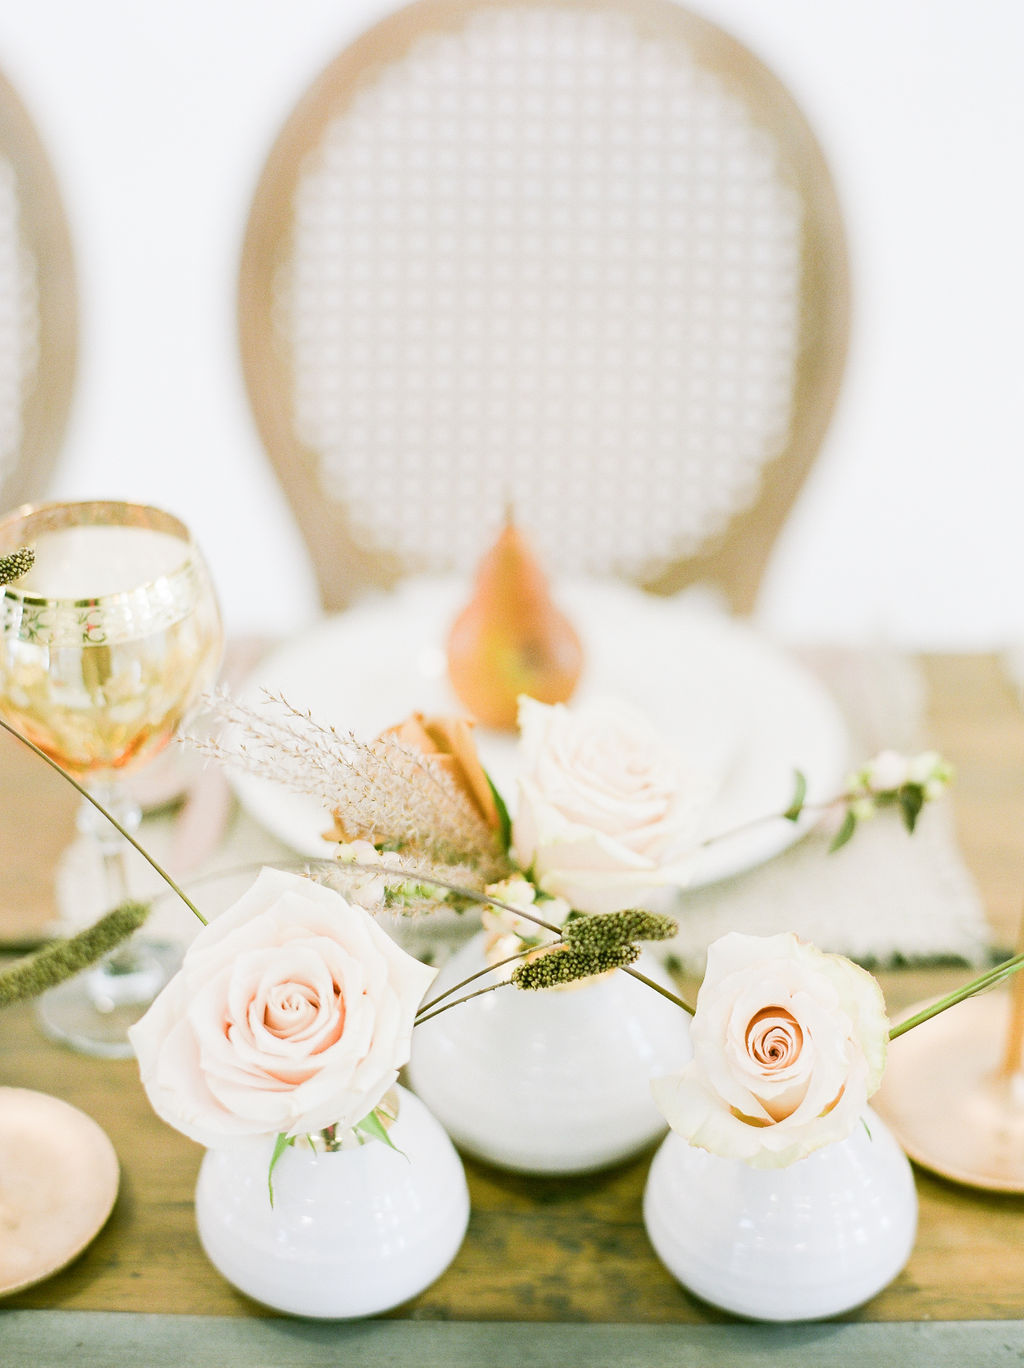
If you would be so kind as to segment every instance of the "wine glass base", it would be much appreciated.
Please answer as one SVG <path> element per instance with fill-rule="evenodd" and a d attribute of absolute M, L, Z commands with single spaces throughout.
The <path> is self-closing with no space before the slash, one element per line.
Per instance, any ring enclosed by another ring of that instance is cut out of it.
<path fill-rule="evenodd" d="M 182 952 L 178 946 L 149 942 L 132 942 L 130 948 L 69 979 L 42 995 L 36 1003 L 37 1020 L 44 1034 L 83 1053 L 106 1058 L 131 1058 L 135 1054 L 127 1036 L 128 1028 L 141 1018 L 154 998 L 181 964 Z"/>
<path fill-rule="evenodd" d="M 872 1101 L 913 1162 L 944 1177 L 976 1188 L 1009 1193 L 1024 1193 L 1024 1075 L 1001 1076 L 999 1072 L 1009 1024 L 1010 998 L 1004 991 L 967 1000 L 912 1030 L 892 1043 L 883 1085 Z"/>

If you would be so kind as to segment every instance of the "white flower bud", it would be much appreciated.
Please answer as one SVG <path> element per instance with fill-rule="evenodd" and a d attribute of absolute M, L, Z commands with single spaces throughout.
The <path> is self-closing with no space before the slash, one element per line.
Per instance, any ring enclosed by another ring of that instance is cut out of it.
<path fill-rule="evenodd" d="M 387 885 L 385 877 L 363 870 L 347 873 L 345 881 L 345 894 L 350 902 L 371 911 L 379 908 L 383 901 Z M 382 856 L 372 844 L 364 839 L 336 846 L 335 854 L 340 864 L 383 864 Z"/>
<path fill-rule="evenodd" d="M 938 775 L 942 767 L 942 759 L 938 752 L 929 750 L 910 759 L 907 766 L 907 782 L 918 784 L 923 786 Z"/>
<path fill-rule="evenodd" d="M 909 763 L 906 757 L 893 750 L 885 750 L 878 755 L 867 765 L 867 774 L 870 786 L 875 792 L 882 793 L 894 792 L 909 781 Z"/>

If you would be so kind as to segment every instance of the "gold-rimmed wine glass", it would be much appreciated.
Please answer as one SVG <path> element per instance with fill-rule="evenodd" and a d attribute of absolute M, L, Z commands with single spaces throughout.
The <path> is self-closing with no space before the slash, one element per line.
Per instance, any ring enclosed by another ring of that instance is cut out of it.
<path fill-rule="evenodd" d="M 142 816 L 124 778 L 166 746 L 189 710 L 215 677 L 224 645 L 220 615 L 207 567 L 187 527 L 170 513 L 143 505 L 108 500 L 23 506 L 0 521 L 0 556 L 29 545 L 36 552 L 33 566 L 20 580 L 4 587 L 0 607 L 0 714 L 82 784 L 131 832 Z M 126 1032 L 173 971 L 167 948 L 138 937 L 94 967 L 41 997 L 38 1010 L 43 1030 L 85 1052 L 110 1056 L 131 1055 Z M 125 841 L 91 804 L 83 804 L 78 826 L 98 843 L 104 871 L 106 911 L 126 898 Z"/>

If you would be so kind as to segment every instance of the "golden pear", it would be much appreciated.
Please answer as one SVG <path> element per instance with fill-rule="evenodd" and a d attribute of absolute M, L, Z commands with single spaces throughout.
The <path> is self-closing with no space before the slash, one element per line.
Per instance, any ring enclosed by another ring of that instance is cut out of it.
<path fill-rule="evenodd" d="M 459 700 L 483 723 L 496 728 L 515 729 L 518 697 L 524 693 L 544 703 L 564 702 L 572 695 L 583 667 L 583 652 L 579 637 L 566 616 L 553 603 L 544 574 L 519 530 L 509 521 L 479 566 L 473 596 L 454 623 L 449 636 L 447 652 L 450 678 Z"/>

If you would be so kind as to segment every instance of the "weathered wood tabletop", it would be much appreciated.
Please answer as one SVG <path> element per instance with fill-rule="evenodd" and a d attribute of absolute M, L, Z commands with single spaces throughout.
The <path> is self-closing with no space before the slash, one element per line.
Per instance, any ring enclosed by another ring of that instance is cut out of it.
<path fill-rule="evenodd" d="M 649 1247 L 641 1217 L 641 1196 L 650 1153 L 604 1174 L 571 1180 L 516 1177 L 467 1161 L 473 1211 L 468 1237 L 453 1265 L 436 1284 L 389 1318 L 396 1321 L 605 1323 L 623 1325 L 728 1325 L 730 1318 L 693 1300 L 664 1270 Z M 192 1196 L 201 1150 L 156 1119 L 141 1092 L 134 1063 L 86 1058 L 42 1039 L 29 1009 L 16 1008 L 0 1017 L 0 1083 L 54 1093 L 93 1115 L 114 1141 L 122 1166 L 122 1187 L 112 1218 L 91 1247 L 64 1272 L 3 1302 L 10 1308 L 261 1318 L 269 1314 L 232 1290 L 206 1262 L 194 1231 Z M 930 738 L 958 767 L 954 800 L 961 847 L 984 897 L 997 945 L 1014 941 L 1024 887 L 1024 715 L 992 658 L 938 656 L 924 662 L 931 693 Z M 1003 1339 L 1024 1350 L 1024 1304 L 1024 1198 L 984 1195 L 919 1172 L 920 1230 L 910 1264 L 891 1286 L 845 1320 L 858 1323 L 1003 1321 Z M 33 934 L 49 913 L 54 862 L 70 834 L 75 803 L 68 786 L 6 737 L 0 737 L 0 934 L 8 943 Z M 892 1010 L 963 979 L 966 971 L 946 968 L 883 975 Z M 24 1333 L 25 1317 L 13 1317 L 9 1333 Z M 0 1363 L 3 1355 L 4 1318 L 0 1315 Z"/>

